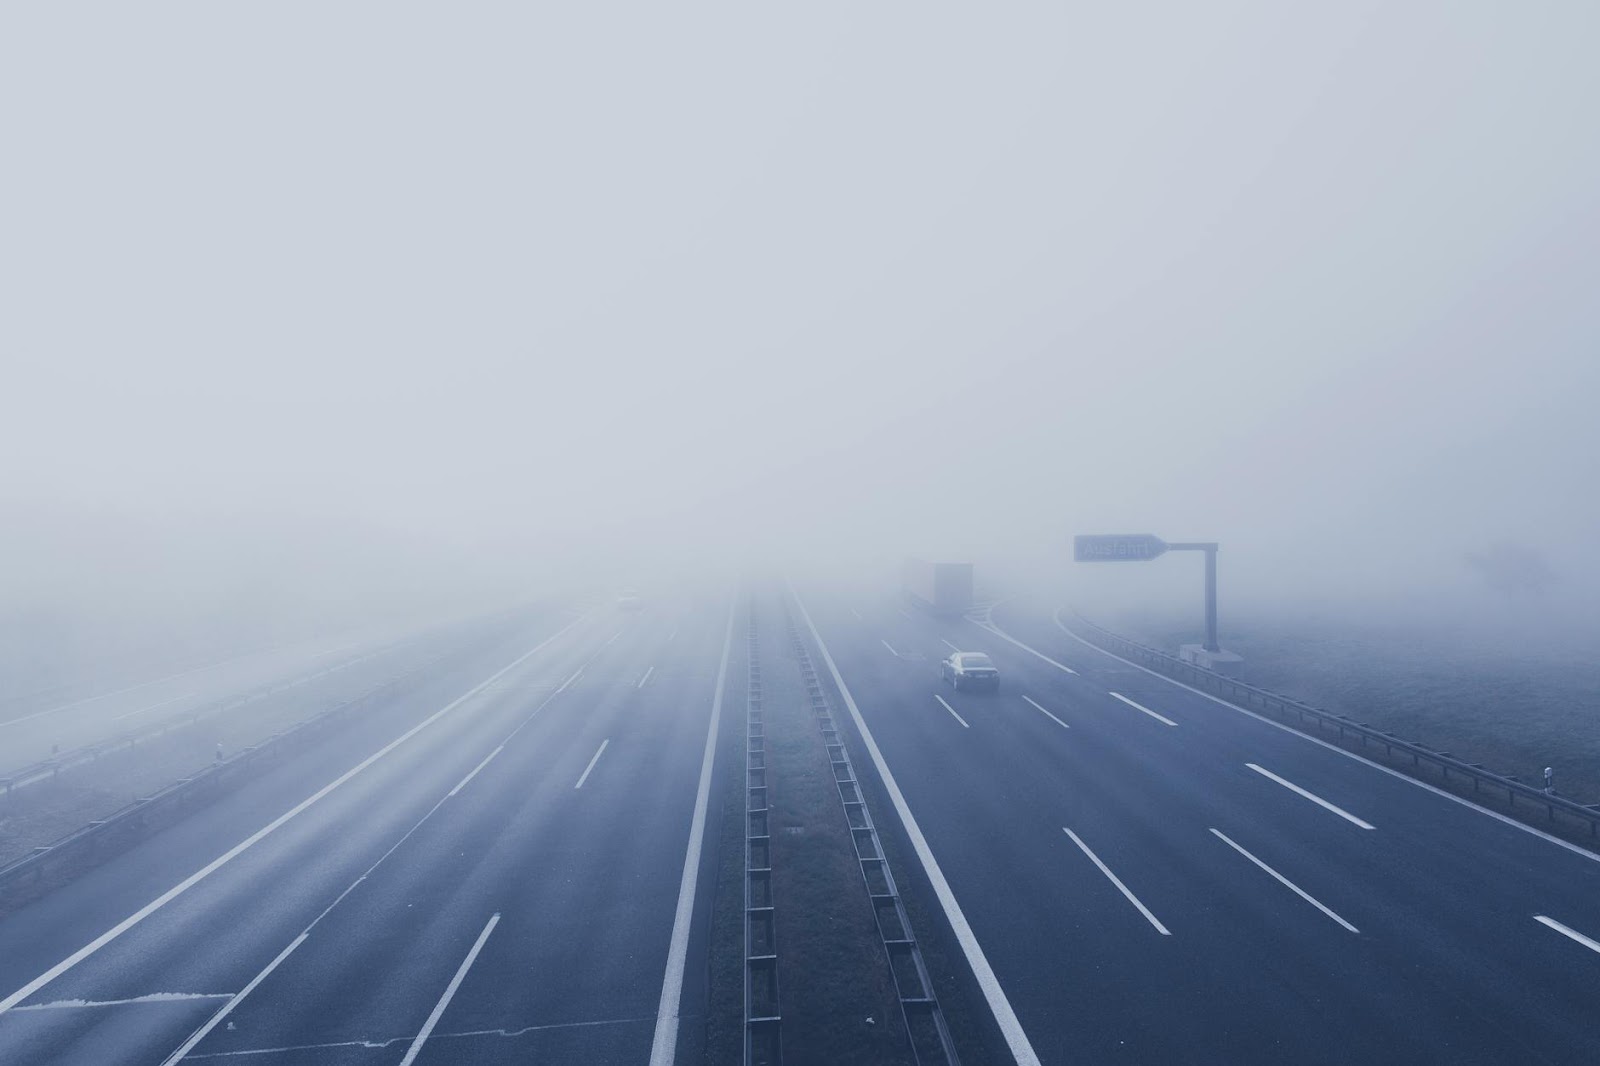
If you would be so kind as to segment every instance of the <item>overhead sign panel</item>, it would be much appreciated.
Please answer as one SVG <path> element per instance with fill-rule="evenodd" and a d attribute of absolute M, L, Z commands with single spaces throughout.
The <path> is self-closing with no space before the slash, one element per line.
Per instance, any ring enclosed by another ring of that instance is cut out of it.
<path fill-rule="evenodd" d="M 1074 539 L 1076 562 L 1116 561 L 1145 561 L 1157 558 L 1169 549 L 1167 543 L 1154 535 L 1146 534 L 1115 534 L 1111 535 L 1077 535 Z"/>

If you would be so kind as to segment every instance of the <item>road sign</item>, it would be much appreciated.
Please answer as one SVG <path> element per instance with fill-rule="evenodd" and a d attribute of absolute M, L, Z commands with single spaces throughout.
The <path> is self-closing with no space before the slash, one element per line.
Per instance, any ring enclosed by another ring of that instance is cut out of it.
<path fill-rule="evenodd" d="M 1082 562 L 1111 561 L 1145 561 L 1155 559 L 1168 550 L 1169 545 L 1158 537 L 1148 534 L 1128 534 L 1124 535 L 1078 535 L 1074 537 L 1075 561 Z"/>

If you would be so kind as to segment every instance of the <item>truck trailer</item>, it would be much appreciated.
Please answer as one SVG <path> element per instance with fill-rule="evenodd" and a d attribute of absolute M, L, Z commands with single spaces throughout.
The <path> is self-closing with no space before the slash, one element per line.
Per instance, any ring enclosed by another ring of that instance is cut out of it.
<path fill-rule="evenodd" d="M 910 557 L 904 563 L 903 590 L 908 598 L 922 608 L 941 614 L 954 614 L 964 612 L 972 606 L 974 591 L 972 563 L 937 563 Z"/>

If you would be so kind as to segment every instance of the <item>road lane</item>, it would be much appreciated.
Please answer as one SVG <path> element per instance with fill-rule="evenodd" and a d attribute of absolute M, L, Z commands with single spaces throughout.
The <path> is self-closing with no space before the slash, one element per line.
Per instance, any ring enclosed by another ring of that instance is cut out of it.
<path fill-rule="evenodd" d="M 1108 671 L 1056 643 L 1041 645 L 1042 657 L 1001 640 L 989 645 L 971 623 L 905 616 L 885 606 L 822 602 L 817 620 L 983 944 L 1045 1061 L 1184 1061 L 1202 1048 L 1226 1057 L 1245 1049 L 1294 1061 L 1430 1061 L 1447 1047 L 1455 1062 L 1580 1061 L 1598 1035 L 1592 1000 L 1600 970 L 1547 966 L 1548 947 L 1528 949 L 1534 898 L 1547 898 L 1594 913 L 1593 864 L 1310 744 L 1221 708 L 1209 709 L 1157 679 L 1136 680 L 1123 668 Z M 1088 901 L 1107 895 L 1055 861 L 1040 836 L 1045 821 L 1077 830 L 1168 926 L 1173 936 L 1141 946 L 1129 922 L 1150 927 L 1118 898 L 1126 917 Z M 948 694 L 973 729 L 940 729 L 919 714 L 945 640 L 995 656 L 1005 678 L 999 697 Z M 1377 832 L 1338 834 L 1328 814 L 1246 768 L 1252 760 L 1291 773 L 1296 783 L 1370 813 Z M 1215 827 L 1363 931 L 1352 936 L 1217 843 Z M 1110 697 L 1112 690 L 1172 714 L 1180 728 L 1161 728 Z M 1067 733 L 1017 695 L 1062 710 L 1075 726 Z M 867 650 L 886 639 L 918 659 L 890 659 Z M 1504 867 L 1500 849 L 1512 838 L 1528 867 Z"/>
<path fill-rule="evenodd" d="M 375 763 L 303 814 L 39 991 L 43 998 L 113 999 L 195 987 L 236 991 L 258 967 L 238 963 L 264 938 L 275 953 L 340 890 L 422 814 L 422 809 L 461 775 L 465 747 L 453 744 L 437 750 L 413 741 Z M 381 729 L 423 718 L 413 709 L 449 690 L 458 698 L 465 683 L 452 672 L 407 700 L 397 700 L 394 714 L 367 719 L 327 738 L 327 749 L 307 751 L 284 766 L 220 798 L 217 803 L 0 923 L 0 964 L 8 992 L 31 980 L 126 914 L 291 809 L 390 739 Z M 0 1045 L 10 1061 L 27 1061 L 26 1050 L 45 1055 L 41 1061 L 114 1061 L 105 1048 L 146 1046 L 127 1034 L 101 1038 L 133 1023 L 134 1015 L 54 1018 L 46 1032 L 37 1023 L 21 1027 L 13 1014 L 0 1015 Z M 469 739 L 504 710 L 506 689 L 461 710 L 458 733 Z M 349 826 L 330 847 L 328 826 Z M 466 673 L 476 685 L 486 676 L 479 668 Z M 80 1031 L 89 1040 L 82 1052 L 75 1051 Z M 506 666 L 503 650 L 494 669 Z"/>

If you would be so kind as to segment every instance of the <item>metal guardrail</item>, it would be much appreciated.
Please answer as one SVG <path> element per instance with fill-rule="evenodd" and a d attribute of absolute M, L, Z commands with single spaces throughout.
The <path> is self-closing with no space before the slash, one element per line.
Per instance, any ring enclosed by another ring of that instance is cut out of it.
<path fill-rule="evenodd" d="M 945 1066 L 959 1066 L 959 1059 L 920 948 L 848 754 L 832 716 L 831 705 L 811 659 L 808 646 L 785 606 L 785 612 L 790 636 L 808 694 L 809 702 L 828 754 L 838 795 L 848 824 L 894 984 L 909 1047 L 917 1066 L 941 1063 Z"/>
<path fill-rule="evenodd" d="M 754 613 L 749 617 L 747 641 L 748 661 L 744 950 L 745 956 L 744 1013 L 745 1020 L 744 1063 L 748 1066 L 781 1066 L 782 1053 L 775 910 L 772 889 L 771 844 L 759 643 Z"/>
<path fill-rule="evenodd" d="M 1061 628 L 1093 644 L 1205 692 L 1235 702 L 1246 709 L 1266 711 L 1306 732 L 1309 725 L 1319 732 L 1334 732 L 1342 745 L 1351 737 L 1357 738 L 1363 751 L 1370 744 L 1381 745 L 1392 762 L 1396 751 L 1410 757 L 1412 767 L 1435 766 L 1447 783 L 1453 774 L 1471 782 L 1474 794 L 1486 787 L 1505 793 L 1508 809 L 1520 813 L 1528 807 L 1544 808 L 1547 821 L 1556 825 L 1559 816 L 1575 827 L 1587 826 L 1589 837 L 1600 837 L 1600 804 L 1583 804 L 1457 758 L 1448 752 L 1436 751 L 1343 716 L 1191 664 L 1159 650 L 1121 636 L 1076 615 L 1077 629 L 1067 624 L 1058 610 L 1054 619 Z"/>
<path fill-rule="evenodd" d="M 196 803 L 299 744 L 310 742 L 353 712 L 364 709 L 433 664 L 430 660 L 395 678 L 379 683 L 350 700 L 342 701 L 161 790 L 140 799 L 53 842 L 0 867 L 0 901 L 28 886 L 39 884 L 48 874 L 80 865 L 102 854 L 113 854 L 117 844 L 162 825 L 173 824 Z"/>

